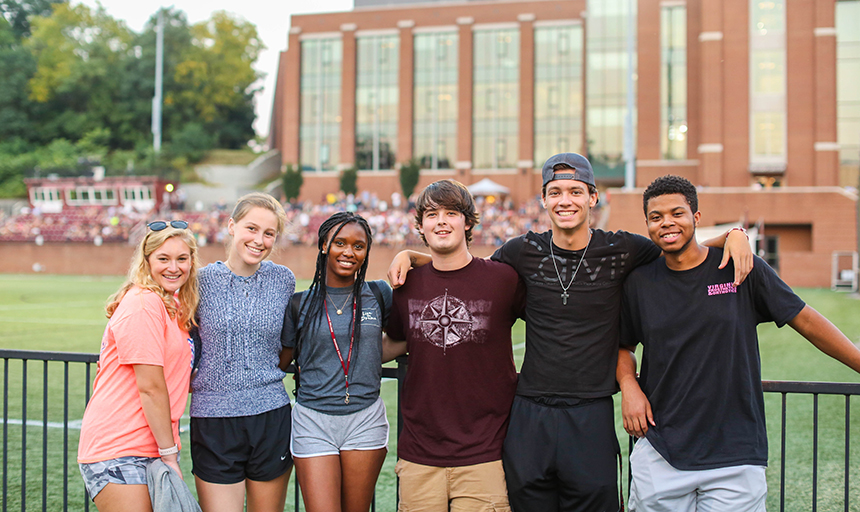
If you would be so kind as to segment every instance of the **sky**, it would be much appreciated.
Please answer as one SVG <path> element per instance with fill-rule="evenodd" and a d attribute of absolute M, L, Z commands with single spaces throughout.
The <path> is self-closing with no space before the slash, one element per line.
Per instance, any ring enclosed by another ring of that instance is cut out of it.
<path fill-rule="evenodd" d="M 258 34 L 267 48 L 261 53 L 254 68 L 265 73 L 262 92 L 258 93 L 256 99 L 256 108 L 257 118 L 254 124 L 255 131 L 261 135 L 267 135 L 274 96 L 274 89 L 280 51 L 286 50 L 291 15 L 324 12 L 349 11 L 353 9 L 353 0 L 315 0 L 311 1 L 291 0 L 176 0 L 171 3 L 163 3 L 144 1 L 114 0 L 79 0 L 71 3 L 76 4 L 82 3 L 91 7 L 101 4 L 111 17 L 125 21 L 129 28 L 138 33 L 142 31 L 145 23 L 161 7 L 174 7 L 185 12 L 191 25 L 209 19 L 214 11 L 224 10 L 238 15 L 256 26 Z"/>

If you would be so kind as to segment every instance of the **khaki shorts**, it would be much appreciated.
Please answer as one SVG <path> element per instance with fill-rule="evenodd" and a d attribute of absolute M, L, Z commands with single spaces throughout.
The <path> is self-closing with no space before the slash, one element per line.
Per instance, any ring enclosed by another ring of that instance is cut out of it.
<path fill-rule="evenodd" d="M 505 512 L 511 511 L 508 499 L 504 472 L 501 460 L 460 467 L 439 467 L 422 465 L 399 459 L 394 471 L 400 479 L 400 500 L 398 504 L 398 511 L 403 512 L 490 512 L 494 511 Z"/>

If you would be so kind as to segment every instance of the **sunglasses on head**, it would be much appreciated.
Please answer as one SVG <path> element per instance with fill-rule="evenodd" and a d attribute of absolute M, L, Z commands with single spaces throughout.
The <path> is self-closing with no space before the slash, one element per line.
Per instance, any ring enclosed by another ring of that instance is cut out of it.
<path fill-rule="evenodd" d="M 188 229 L 188 222 L 181 220 L 173 220 L 168 222 L 166 221 L 154 221 L 146 225 L 152 231 L 160 231 L 165 229 L 169 226 L 178 229 Z"/>

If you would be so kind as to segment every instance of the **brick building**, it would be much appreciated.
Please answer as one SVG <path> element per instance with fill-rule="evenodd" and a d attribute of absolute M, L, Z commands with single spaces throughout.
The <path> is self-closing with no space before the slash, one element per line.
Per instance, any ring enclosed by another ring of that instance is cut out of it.
<path fill-rule="evenodd" d="M 567 150 L 589 154 L 600 189 L 628 185 L 604 194 L 605 228 L 644 232 L 639 189 L 665 173 L 680 174 L 701 186 L 703 225 L 736 222 L 763 223 L 762 251 L 793 286 L 830 286 L 832 252 L 857 250 L 856 212 L 860 135 L 860 0 L 616 0 L 448 1 L 358 0 L 352 12 L 292 16 L 288 48 L 281 56 L 270 138 L 285 162 L 304 169 L 303 197 L 315 200 L 338 188 L 338 171 L 355 166 L 359 171 L 359 190 L 375 190 L 381 197 L 399 190 L 397 167 L 413 158 L 422 168 L 421 185 L 448 176 L 469 184 L 487 177 L 511 189 L 513 200 L 524 201 L 540 194 L 540 165 L 550 155 Z"/>

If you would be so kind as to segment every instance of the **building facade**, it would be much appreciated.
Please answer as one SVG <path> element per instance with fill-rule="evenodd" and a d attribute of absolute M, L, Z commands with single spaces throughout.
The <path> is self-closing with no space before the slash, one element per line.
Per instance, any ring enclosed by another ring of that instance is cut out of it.
<path fill-rule="evenodd" d="M 292 16 L 288 49 L 282 52 L 270 138 L 285 162 L 304 169 L 303 197 L 315 200 L 338 188 L 339 170 L 358 168 L 360 190 L 372 190 L 383 196 L 399 190 L 397 168 L 412 159 L 422 167 L 421 185 L 447 176 L 469 184 L 486 177 L 510 188 L 515 202 L 540 195 L 540 166 L 548 156 L 569 150 L 590 156 L 600 188 L 628 186 L 611 192 L 605 227 L 644 232 L 638 188 L 667 172 L 684 176 L 702 187 L 704 222 L 711 225 L 727 221 L 763 222 L 766 239 L 762 249 L 792 284 L 828 286 L 831 252 L 856 250 L 856 190 L 860 155 L 860 0 L 566 0 L 433 2 L 409 4 L 373 0 L 349 12 Z M 710 195 L 719 199 L 711 211 L 704 209 Z M 810 196 L 815 207 L 798 211 Z"/>

